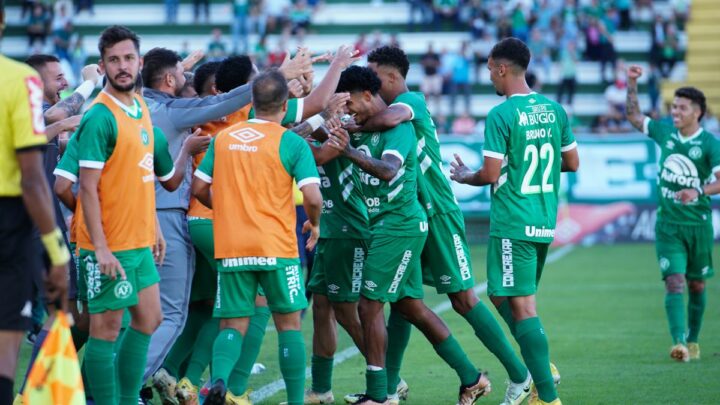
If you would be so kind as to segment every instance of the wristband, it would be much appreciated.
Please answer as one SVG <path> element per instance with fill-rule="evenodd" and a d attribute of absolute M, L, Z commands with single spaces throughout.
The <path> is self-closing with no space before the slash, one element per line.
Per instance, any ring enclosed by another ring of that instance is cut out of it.
<path fill-rule="evenodd" d="M 70 255 L 61 232 L 59 228 L 56 227 L 53 231 L 41 236 L 42 242 L 50 259 L 51 264 L 54 266 L 64 265 L 68 263 L 70 259 Z"/>
<path fill-rule="evenodd" d="M 92 93 L 95 88 L 95 83 L 91 80 L 86 80 L 76 88 L 75 92 L 83 96 L 85 100 L 88 100 L 92 94 Z"/>
<path fill-rule="evenodd" d="M 305 121 L 311 126 L 311 127 L 313 131 L 317 130 L 325 121 L 325 120 L 320 114 L 316 114 Z"/>

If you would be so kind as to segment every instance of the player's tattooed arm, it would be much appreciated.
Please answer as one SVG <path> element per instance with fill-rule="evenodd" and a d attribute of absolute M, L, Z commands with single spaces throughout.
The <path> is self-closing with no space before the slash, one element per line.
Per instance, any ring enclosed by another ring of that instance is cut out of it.
<path fill-rule="evenodd" d="M 628 68 L 627 76 L 628 76 L 626 103 L 626 115 L 629 122 L 638 130 L 643 131 L 643 127 L 645 118 L 640 109 L 638 98 L 638 89 L 637 80 L 642 74 L 642 68 L 635 65 L 633 65 Z"/>
<path fill-rule="evenodd" d="M 307 120 L 291 128 L 291 132 L 292 131 L 304 138 L 310 136 L 315 130 L 310 122 Z M 321 120 L 326 121 L 331 118 L 331 114 L 327 111 L 323 111 L 318 114 L 323 119 Z"/>
<path fill-rule="evenodd" d="M 397 156 L 390 154 L 384 154 L 380 160 L 371 157 L 349 145 L 344 149 L 343 154 L 365 172 L 381 180 L 388 182 L 393 179 L 401 167 L 403 162 Z"/>

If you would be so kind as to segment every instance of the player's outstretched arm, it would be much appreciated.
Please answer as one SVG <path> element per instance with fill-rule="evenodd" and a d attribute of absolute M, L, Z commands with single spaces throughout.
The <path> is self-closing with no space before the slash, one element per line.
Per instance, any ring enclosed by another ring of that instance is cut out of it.
<path fill-rule="evenodd" d="M 677 192 L 677 198 L 685 204 L 687 204 L 694 201 L 698 198 L 703 195 L 713 195 L 720 194 L 720 171 L 715 174 L 715 181 L 695 188 L 684 189 Z"/>
<path fill-rule="evenodd" d="M 499 159 L 485 156 L 482 168 L 477 171 L 473 171 L 465 165 L 459 155 L 455 154 L 455 161 L 451 162 L 451 179 L 459 183 L 477 186 L 482 186 L 490 184 L 495 184 L 499 179 L 502 163 L 502 159 Z"/>
<path fill-rule="evenodd" d="M 358 51 L 354 50 L 352 46 L 346 45 L 342 45 L 338 49 L 328 70 L 320 83 L 304 100 L 303 115 L 303 119 L 305 119 L 319 113 L 327 107 L 332 95 L 335 93 L 342 71 L 358 60 L 357 55 Z"/>
<path fill-rule="evenodd" d="M 642 67 L 635 65 L 631 65 L 628 69 L 627 74 L 628 80 L 626 106 L 626 115 L 629 122 L 638 130 L 643 131 L 643 127 L 645 116 L 640 110 L 638 98 L 638 89 L 637 80 L 642 74 Z"/>
<path fill-rule="evenodd" d="M 364 171 L 369 174 L 383 181 L 388 182 L 394 178 L 402 165 L 402 161 L 397 156 L 387 153 L 383 154 L 380 160 L 371 157 L 349 145 L 343 150 L 343 154 Z"/>
<path fill-rule="evenodd" d="M 394 128 L 400 124 L 411 120 L 413 115 L 412 111 L 407 106 L 399 104 L 392 105 L 380 113 L 375 115 L 366 121 L 362 126 L 361 131 L 366 132 L 379 132 L 386 131 L 389 129 Z"/>
<path fill-rule="evenodd" d="M 70 117 L 63 119 L 48 125 L 45 132 L 48 141 L 50 141 L 63 132 L 74 131 L 77 127 L 81 121 L 82 115 L 75 115 Z"/>
<path fill-rule="evenodd" d="M 49 125 L 70 117 L 80 114 L 82 107 L 92 94 L 100 78 L 100 72 L 97 64 L 91 64 L 86 66 L 82 69 L 81 74 L 83 81 L 70 96 L 62 100 L 47 110 L 44 114 L 45 121 Z"/>
<path fill-rule="evenodd" d="M 303 225 L 302 233 L 310 231 L 311 235 L 306 244 L 306 248 L 308 251 L 312 250 L 315 246 L 319 237 L 319 229 L 322 206 L 322 195 L 318 184 L 316 183 L 304 184 L 300 189 L 303 195 L 303 205 L 308 219 Z"/>

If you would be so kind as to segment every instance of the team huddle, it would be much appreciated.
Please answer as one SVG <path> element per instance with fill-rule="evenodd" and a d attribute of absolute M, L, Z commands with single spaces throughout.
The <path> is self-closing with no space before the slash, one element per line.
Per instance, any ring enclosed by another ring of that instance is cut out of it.
<path fill-rule="evenodd" d="M 493 85 L 505 101 L 492 109 L 486 119 L 482 169 L 471 171 L 457 154 L 449 169 L 452 182 L 493 188 L 487 259 L 487 293 L 521 351 L 517 353 L 491 310 L 478 300 L 463 216 L 443 168 L 436 128 L 422 93 L 410 92 L 405 80 L 411 63 L 399 47 L 382 46 L 367 55 L 367 66 L 352 65 L 359 59 L 350 46 L 341 46 L 335 54 L 315 57 L 302 47 L 279 67 L 259 73 L 248 56 L 235 56 L 195 67 L 191 82 L 184 76 L 185 62 L 174 52 L 160 47 L 139 56 L 140 39 L 126 27 L 114 26 L 104 30 L 99 40 L 100 67 L 106 82 L 68 140 L 54 171 L 56 196 L 74 214 L 68 235 L 75 266 L 77 327 L 86 328 L 73 336 L 78 351 L 84 346 L 83 372 L 87 396 L 99 405 L 136 404 L 146 381 L 150 381 L 166 404 L 251 404 L 248 381 L 271 316 L 278 334 L 279 365 L 290 405 L 334 403 L 332 372 L 336 345 L 335 321 L 345 329 L 366 360 L 366 385 L 344 399 L 360 405 L 397 404 L 408 397 L 408 383 L 400 377 L 412 326 L 417 327 L 459 379 L 458 405 L 473 404 L 491 391 L 491 380 L 471 360 L 442 319 L 423 303 L 424 284 L 447 296 L 479 340 L 505 367 L 508 383 L 502 405 L 558 404 L 559 371 L 551 362 L 548 340 L 536 309 L 535 296 L 556 226 L 561 173 L 578 171 L 579 155 L 568 117 L 560 104 L 530 90 L 524 78 L 531 56 L 526 44 L 512 37 L 496 43 L 489 55 L 488 68 Z M 662 184 L 675 199 L 662 200 L 666 250 L 675 249 L 677 236 L 694 221 L 707 221 L 708 195 L 720 191 L 699 182 L 688 189 L 663 170 Z M 308 292 L 313 298 L 312 386 L 305 388 L 306 346 L 301 330 L 301 312 L 308 307 Z M 296 198 L 307 218 L 301 232 L 310 235 L 302 248 L 316 251 L 310 278 L 305 282 L 296 236 Z M 686 270 L 682 252 L 659 256 L 660 266 L 678 296 Z M 687 155 L 696 160 L 712 155 L 712 164 L 698 166 L 704 181 L 720 167 L 720 150 L 713 141 L 698 139 L 705 144 L 688 148 Z M 686 339 L 684 319 L 671 323 L 675 359 L 686 360 L 700 330 Z M 712 274 L 711 258 L 703 249 L 687 271 L 688 281 L 699 282 Z M 684 147 L 681 141 L 668 146 L 675 134 L 655 121 L 642 121 L 642 129 L 670 149 Z M 325 75 L 314 87 L 313 64 L 321 60 L 331 63 Z M 705 247 L 706 232 L 698 232 L 689 243 Z M 696 205 L 677 218 L 671 216 L 693 200 Z M 202 392 L 203 376 L 209 367 L 209 382 Z M 683 154 L 667 156 L 684 165 Z M 183 97 L 190 87 L 197 95 Z"/>

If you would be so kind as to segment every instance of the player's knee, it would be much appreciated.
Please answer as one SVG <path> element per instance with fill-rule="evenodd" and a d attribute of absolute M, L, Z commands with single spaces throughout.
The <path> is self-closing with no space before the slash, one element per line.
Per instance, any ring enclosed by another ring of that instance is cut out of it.
<path fill-rule="evenodd" d="M 453 308 L 458 314 L 464 315 L 471 311 L 478 302 L 477 298 L 471 290 L 466 290 L 456 293 L 448 294 Z"/>
<path fill-rule="evenodd" d="M 313 294 L 313 311 L 314 315 L 320 315 L 327 316 L 329 313 L 331 308 L 330 303 L 326 297 L 318 294 Z"/>
<path fill-rule="evenodd" d="M 683 293 L 685 288 L 685 276 L 682 274 L 669 274 L 665 279 L 666 292 L 673 294 Z"/>
<path fill-rule="evenodd" d="M 695 294 L 699 294 L 703 292 L 705 288 L 705 282 L 703 281 L 698 280 L 688 281 L 688 288 L 690 292 L 691 293 Z"/>

